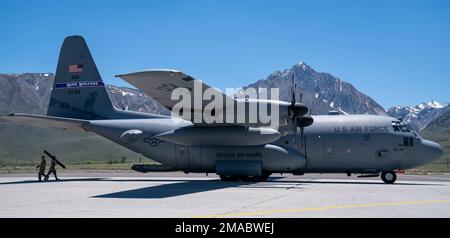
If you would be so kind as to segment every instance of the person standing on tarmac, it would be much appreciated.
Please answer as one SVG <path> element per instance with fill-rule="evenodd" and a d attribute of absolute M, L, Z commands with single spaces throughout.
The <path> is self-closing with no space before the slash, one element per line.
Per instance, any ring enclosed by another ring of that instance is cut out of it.
<path fill-rule="evenodd" d="M 35 167 L 38 168 L 39 168 L 38 175 L 39 182 L 40 181 L 42 181 L 42 176 L 44 176 L 44 179 L 47 180 L 48 180 L 48 176 L 46 174 L 45 176 L 46 162 L 45 156 L 41 156 L 41 160 L 40 164 Z"/>
<path fill-rule="evenodd" d="M 53 173 L 55 177 L 56 181 L 58 181 L 59 180 L 57 176 L 56 167 L 55 169 L 56 163 L 56 159 L 52 158 L 49 171 L 48 172 L 45 179 L 46 181 L 48 180 L 50 175 Z"/>

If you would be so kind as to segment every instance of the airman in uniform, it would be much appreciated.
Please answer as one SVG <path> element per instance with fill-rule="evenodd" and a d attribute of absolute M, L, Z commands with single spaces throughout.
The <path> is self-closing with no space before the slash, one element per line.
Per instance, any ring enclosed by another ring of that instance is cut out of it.
<path fill-rule="evenodd" d="M 52 158 L 49 170 L 46 176 L 46 180 L 48 180 L 50 175 L 53 173 L 55 177 L 55 179 L 58 181 L 59 180 L 57 176 L 56 169 L 55 167 L 57 163 L 56 164 L 56 160 Z"/>
<path fill-rule="evenodd" d="M 44 176 L 44 179 L 47 180 L 48 180 L 48 176 L 46 174 L 45 176 L 46 162 L 45 156 L 41 156 L 41 160 L 40 164 L 35 167 L 38 168 L 39 168 L 38 177 L 39 181 L 42 181 L 42 176 Z"/>

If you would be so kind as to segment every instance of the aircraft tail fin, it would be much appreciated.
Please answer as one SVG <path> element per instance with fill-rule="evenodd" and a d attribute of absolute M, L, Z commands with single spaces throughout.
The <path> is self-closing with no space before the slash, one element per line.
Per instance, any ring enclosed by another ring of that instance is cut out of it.
<path fill-rule="evenodd" d="M 115 118 L 116 111 L 114 108 L 97 68 L 84 39 L 80 36 L 70 36 L 65 39 L 60 52 L 56 73 L 47 114 L 49 116 L 89 120 L 108 119 Z"/>

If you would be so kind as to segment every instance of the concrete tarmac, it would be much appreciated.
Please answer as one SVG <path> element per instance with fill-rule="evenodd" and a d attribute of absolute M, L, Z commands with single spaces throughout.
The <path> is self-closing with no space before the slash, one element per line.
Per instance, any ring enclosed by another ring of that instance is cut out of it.
<path fill-rule="evenodd" d="M 61 174 L 61 181 L 37 182 L 34 174 L 0 174 L 0 217 L 382 217 L 450 217 L 450 175 L 400 175 L 396 183 L 392 185 L 385 184 L 378 178 L 359 178 L 330 174 L 324 175 L 314 174 L 302 176 L 282 175 L 274 175 L 266 182 L 221 182 L 216 175 L 173 173 L 153 173 L 147 174 L 131 173 L 89 173 L 82 172 Z"/>

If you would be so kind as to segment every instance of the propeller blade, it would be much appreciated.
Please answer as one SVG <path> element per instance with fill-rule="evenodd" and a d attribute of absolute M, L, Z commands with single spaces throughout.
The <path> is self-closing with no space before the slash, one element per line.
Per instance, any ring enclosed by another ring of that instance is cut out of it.
<path fill-rule="evenodd" d="M 300 127 L 301 133 L 301 147 L 303 150 L 304 138 L 304 127 Z"/>
<path fill-rule="evenodd" d="M 295 74 L 293 73 L 292 77 L 292 81 L 291 96 L 292 97 L 291 100 L 291 105 L 294 105 L 296 102 L 296 96 L 295 91 L 296 87 L 295 80 Z"/>

